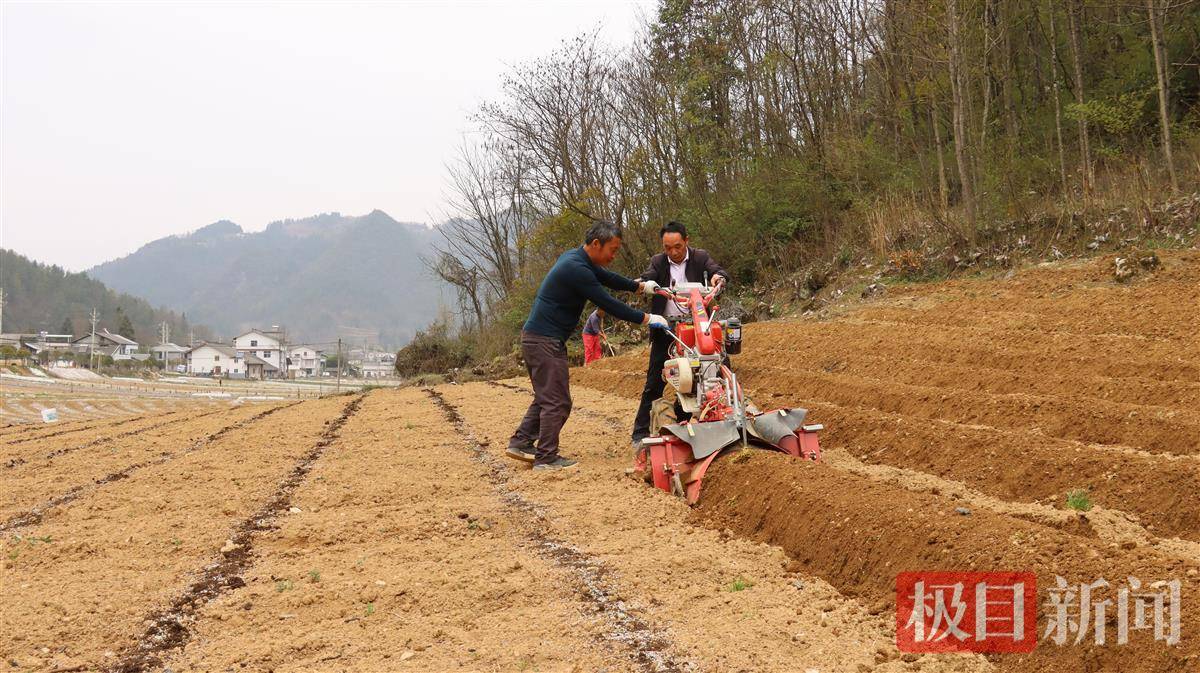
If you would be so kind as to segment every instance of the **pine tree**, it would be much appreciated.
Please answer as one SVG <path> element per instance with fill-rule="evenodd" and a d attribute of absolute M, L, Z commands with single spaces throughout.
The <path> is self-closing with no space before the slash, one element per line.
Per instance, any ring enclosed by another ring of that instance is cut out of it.
<path fill-rule="evenodd" d="M 72 321 L 70 317 L 66 317 L 59 331 L 60 334 L 73 334 L 74 330 L 73 326 Z"/>
<path fill-rule="evenodd" d="M 117 334 L 125 337 L 133 341 L 137 341 L 132 323 L 127 315 L 119 308 L 117 310 Z"/>

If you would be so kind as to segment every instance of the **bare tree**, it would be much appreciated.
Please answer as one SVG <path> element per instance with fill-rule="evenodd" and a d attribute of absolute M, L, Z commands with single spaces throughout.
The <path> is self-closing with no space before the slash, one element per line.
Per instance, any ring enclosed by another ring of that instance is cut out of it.
<path fill-rule="evenodd" d="M 1167 168 L 1172 192 L 1178 192 L 1178 181 L 1173 160 L 1169 110 L 1169 83 L 1168 60 L 1162 35 L 1164 20 L 1165 8 L 1159 6 L 1158 0 L 1145 0 L 1151 37 L 1151 44 L 1154 57 L 1159 106 L 1162 151 Z"/>
<path fill-rule="evenodd" d="M 1077 14 L 1081 13 L 1080 0 L 1066 0 L 1067 9 L 1069 41 L 1073 61 L 1074 87 L 1076 102 L 1079 106 L 1083 106 L 1085 99 L 1082 60 L 1083 56 L 1079 40 L 1079 18 Z M 1078 112 L 1078 124 L 1081 158 L 1083 165 L 1083 176 L 1085 193 L 1090 193 L 1093 188 L 1094 180 L 1094 175 L 1091 157 L 1087 120 L 1081 108 Z"/>
<path fill-rule="evenodd" d="M 1057 47 L 1057 34 L 1055 17 L 1056 13 L 1056 0 L 1049 0 L 1049 15 L 1050 37 L 1049 35 L 1053 102 L 1054 106 L 1055 126 L 1057 150 L 1063 194 L 1068 195 L 1069 191 L 1066 168 L 1062 121 L 1059 76 L 1059 61 Z"/>
<path fill-rule="evenodd" d="M 475 328 L 482 329 L 485 324 L 479 268 L 466 266 L 459 258 L 447 252 L 438 251 L 432 259 L 425 260 L 428 267 L 441 279 L 455 288 L 459 302 L 459 314 L 468 329 Z"/>
<path fill-rule="evenodd" d="M 949 65 L 952 95 L 953 127 L 956 160 L 960 178 L 963 201 L 970 235 L 973 239 L 976 226 L 976 206 L 973 182 L 972 162 L 968 145 L 969 139 L 966 126 L 965 78 L 957 0 L 947 0 L 947 25 L 949 36 Z"/>
<path fill-rule="evenodd" d="M 439 228 L 443 241 L 438 250 L 467 261 L 467 265 L 479 271 L 479 283 L 486 288 L 488 296 L 502 300 L 507 297 L 518 277 L 522 264 L 520 243 L 533 225 L 524 187 L 525 171 L 521 155 L 494 144 L 490 147 L 465 146 L 461 148 L 458 159 L 448 168 L 452 191 L 449 201 L 452 216 Z"/>

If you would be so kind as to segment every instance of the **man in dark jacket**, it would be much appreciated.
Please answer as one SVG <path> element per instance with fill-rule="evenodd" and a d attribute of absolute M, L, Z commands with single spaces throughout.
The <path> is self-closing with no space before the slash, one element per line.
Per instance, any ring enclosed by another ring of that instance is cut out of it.
<path fill-rule="evenodd" d="M 723 286 L 728 279 L 728 273 L 714 261 L 706 250 L 689 247 L 686 227 L 681 223 L 673 221 L 663 226 L 660 232 L 664 252 L 654 255 L 638 280 L 652 281 L 664 288 L 682 282 L 708 282 L 713 285 Z M 654 401 L 661 397 L 665 386 L 662 373 L 673 338 L 664 330 L 650 330 L 651 348 L 645 384 L 633 426 L 632 440 L 635 451 L 640 448 L 641 440 L 649 435 L 650 412 Z M 651 310 L 654 314 L 663 315 L 669 321 L 685 317 L 673 301 L 654 295 Z"/>
<path fill-rule="evenodd" d="M 660 315 L 643 313 L 612 297 L 604 288 L 653 294 L 658 285 L 653 280 L 635 281 L 604 269 L 613 261 L 621 244 L 622 230 L 611 222 L 597 222 L 588 229 L 584 238 L 585 244 L 562 254 L 541 283 L 521 337 L 521 351 L 533 385 L 534 399 L 519 427 L 510 439 L 506 453 L 509 457 L 534 463 L 534 470 L 554 470 L 573 467 L 576 461 L 559 456 L 559 436 L 572 408 L 569 384 L 569 367 L 565 342 L 576 327 L 588 300 L 615 318 L 652 327 L 666 327 L 666 320 Z"/>

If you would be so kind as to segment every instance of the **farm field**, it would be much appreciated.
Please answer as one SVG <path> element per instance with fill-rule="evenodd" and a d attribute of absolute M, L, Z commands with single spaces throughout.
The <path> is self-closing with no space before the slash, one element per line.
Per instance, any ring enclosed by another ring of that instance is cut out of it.
<path fill-rule="evenodd" d="M 563 435 L 564 453 L 582 462 L 576 470 L 543 474 L 504 457 L 505 443 L 531 400 L 528 381 L 520 379 L 229 404 L 229 400 L 133 411 L 126 416 L 0 428 L 0 577 L 4 595 L 0 663 L 11 671 L 502 671 L 1035 672 L 1200 670 L 1200 265 L 1200 252 L 1162 253 L 1162 269 L 1121 284 L 1111 279 L 1112 259 L 1026 269 L 1004 277 L 889 288 L 887 297 L 828 314 L 748 325 L 735 366 L 750 397 L 761 407 L 802 406 L 822 425 L 823 462 L 813 464 L 758 450 L 715 462 L 696 508 L 630 477 L 629 429 L 645 373 L 641 352 L 572 370 L 574 409 Z M 1180 640 L 1170 646 L 1144 628 L 1100 646 L 1090 636 L 1020 654 L 915 654 L 896 647 L 896 574 L 916 570 L 1030 571 L 1038 578 L 1038 636 L 1049 627 L 1045 604 L 1056 582 L 1179 582 Z"/>

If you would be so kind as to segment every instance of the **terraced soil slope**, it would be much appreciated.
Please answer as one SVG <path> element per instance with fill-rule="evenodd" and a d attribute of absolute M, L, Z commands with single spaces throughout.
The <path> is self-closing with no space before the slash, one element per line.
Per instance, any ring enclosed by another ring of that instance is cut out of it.
<path fill-rule="evenodd" d="M 764 407 L 805 406 L 813 422 L 824 423 L 825 465 L 801 464 L 761 452 L 739 461 L 721 460 L 707 480 L 695 521 L 780 546 L 805 569 L 864 602 L 893 599 L 895 573 L 907 570 L 1031 570 L 1044 590 L 1060 575 L 1070 582 L 1182 579 L 1183 633 L 1200 633 L 1197 574 L 1200 557 L 1200 288 L 1200 252 L 1167 253 L 1160 270 L 1121 284 L 1112 279 L 1112 259 L 1023 270 L 1003 279 L 973 279 L 893 289 L 887 298 L 825 316 L 748 325 L 735 367 L 750 397 Z M 994 657 L 998 670 L 1043 671 L 1107 670 L 1138 671 L 1200 670 L 1200 650 L 1194 637 L 1171 647 L 1138 632 L 1123 646 L 1041 644 L 1032 655 Z M 631 399 L 639 393 L 645 375 L 643 353 L 594 363 L 573 372 L 574 382 Z M 1067 507 L 1067 493 L 1083 491 L 1093 508 L 1083 513 Z"/>

